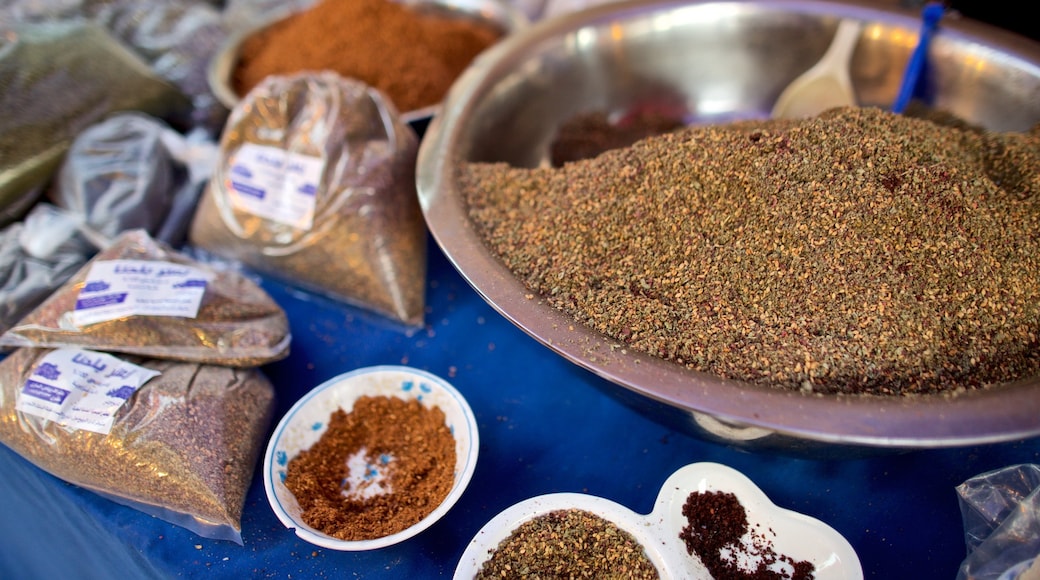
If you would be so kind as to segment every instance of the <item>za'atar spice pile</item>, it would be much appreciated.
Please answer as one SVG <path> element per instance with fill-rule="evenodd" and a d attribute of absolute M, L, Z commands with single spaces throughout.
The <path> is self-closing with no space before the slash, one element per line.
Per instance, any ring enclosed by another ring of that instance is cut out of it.
<path fill-rule="evenodd" d="M 1040 375 L 1040 127 L 1026 133 L 993 133 L 894 114 L 875 108 L 845 108 L 804 120 L 769 120 L 689 127 L 555 168 L 515 168 L 502 163 L 462 163 L 459 184 L 471 218 L 487 244 L 522 282 L 554 307 L 631 348 L 717 376 L 811 392 L 892 395 L 959 391 Z"/>
<path fill-rule="evenodd" d="M 476 575 L 475 580 L 487 580 L 509 578 L 571 579 L 584 578 L 640 580 L 655 580 L 661 577 L 643 548 L 632 534 L 599 515 L 580 509 L 573 508 L 555 510 L 534 517 L 520 524 L 492 550 Z"/>

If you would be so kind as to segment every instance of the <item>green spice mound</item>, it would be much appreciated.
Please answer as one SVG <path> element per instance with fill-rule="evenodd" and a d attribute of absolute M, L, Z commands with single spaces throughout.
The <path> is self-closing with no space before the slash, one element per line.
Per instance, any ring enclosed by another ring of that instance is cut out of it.
<path fill-rule="evenodd" d="M 465 163 L 459 168 L 461 189 L 471 217 L 489 246 L 530 289 L 583 324 L 640 351 L 722 377 L 813 392 L 895 395 L 960 391 L 1040 375 L 1040 125 L 1027 133 L 993 133 L 889 113 L 875 108 L 834 109 L 817 118 L 795 121 L 770 120 L 690 127 L 557 168 L 518 169 L 504 164 Z"/>
<path fill-rule="evenodd" d="M 520 524 L 499 544 L 492 550 L 476 575 L 475 580 L 487 580 L 509 578 L 554 579 L 571 579 L 586 578 L 602 580 L 656 580 L 660 578 L 658 571 L 634 536 L 610 521 L 588 511 L 572 508 L 552 511 L 537 516 Z"/>

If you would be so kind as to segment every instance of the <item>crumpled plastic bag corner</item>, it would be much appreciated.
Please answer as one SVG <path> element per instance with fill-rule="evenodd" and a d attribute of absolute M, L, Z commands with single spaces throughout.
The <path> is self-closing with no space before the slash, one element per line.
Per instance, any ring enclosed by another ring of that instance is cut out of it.
<path fill-rule="evenodd" d="M 957 580 L 1040 580 L 1040 465 L 1020 463 L 980 474 L 965 481 L 956 488 L 960 505 L 968 554 L 958 571 Z"/>

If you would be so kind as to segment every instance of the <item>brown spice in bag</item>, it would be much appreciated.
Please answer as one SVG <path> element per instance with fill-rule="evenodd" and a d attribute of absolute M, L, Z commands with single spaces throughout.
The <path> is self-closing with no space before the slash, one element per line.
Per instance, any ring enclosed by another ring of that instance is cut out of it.
<path fill-rule="evenodd" d="M 122 234 L 108 247 L 101 251 L 48 299 L 0 337 L 0 345 L 23 347 L 77 347 L 160 358 L 236 366 L 256 366 L 287 357 L 291 337 L 287 317 L 282 308 L 255 282 L 234 271 L 217 271 L 207 287 L 195 318 L 136 315 L 96 323 L 79 328 L 71 324 L 71 315 L 93 262 L 118 259 L 160 261 L 189 265 L 203 269 L 207 267 L 153 239 L 144 230 L 132 230 Z"/>
<path fill-rule="evenodd" d="M 233 110 L 219 144 L 221 157 L 200 202 L 189 231 L 189 241 L 197 247 L 244 264 L 301 288 L 377 312 L 411 326 L 421 326 L 424 317 L 427 232 L 416 193 L 415 172 L 418 139 L 414 131 L 388 108 L 384 96 L 359 82 L 329 72 L 269 78 Z M 266 146 L 276 154 L 294 154 L 321 161 L 322 174 L 315 186 L 312 224 L 285 223 L 235 205 L 235 159 L 248 147 Z"/>
<path fill-rule="evenodd" d="M 210 537 L 240 541 L 241 518 L 245 500 L 273 412 L 274 390 L 259 370 L 129 357 L 122 359 L 162 373 L 145 383 L 117 412 L 109 434 L 73 429 L 15 410 L 18 394 L 39 361 L 50 349 L 17 349 L 0 363 L 0 442 L 42 469 L 63 480 L 94 491 Z"/>
<path fill-rule="evenodd" d="M 417 400 L 406 400 L 384 396 L 375 397 L 365 396 L 356 400 L 351 411 L 336 410 L 330 417 L 326 431 L 316 443 L 288 462 L 285 485 L 295 496 L 302 510 L 302 518 L 309 525 L 331 536 L 348 541 L 370 540 L 397 533 L 419 522 L 441 504 L 452 488 L 456 462 L 454 437 L 446 424 L 444 412 L 436 407 L 426 408 Z M 360 452 L 371 465 L 380 465 L 387 456 L 386 492 L 366 496 L 363 481 L 354 487 L 343 483 L 350 480 L 349 459 Z"/>

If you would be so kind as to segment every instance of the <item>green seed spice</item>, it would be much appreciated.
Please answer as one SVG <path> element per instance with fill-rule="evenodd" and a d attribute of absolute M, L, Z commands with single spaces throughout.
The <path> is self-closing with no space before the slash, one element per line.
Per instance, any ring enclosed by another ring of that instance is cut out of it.
<path fill-rule="evenodd" d="M 1040 126 L 1027 133 L 995 133 L 867 108 L 836 109 L 814 119 L 751 121 L 685 128 L 558 168 L 519 169 L 500 163 L 464 163 L 459 167 L 461 188 L 470 216 L 491 250 L 534 292 L 582 323 L 636 350 L 722 377 L 811 392 L 895 395 L 960 391 L 1040 375 Z"/>
<path fill-rule="evenodd" d="M 633 536 L 602 517 L 580 509 L 564 509 L 549 512 L 522 523 L 492 551 L 490 558 L 486 560 L 476 576 L 477 580 L 512 578 L 547 579 L 579 578 L 614 579 L 658 579 L 659 574 L 642 547 Z"/>

